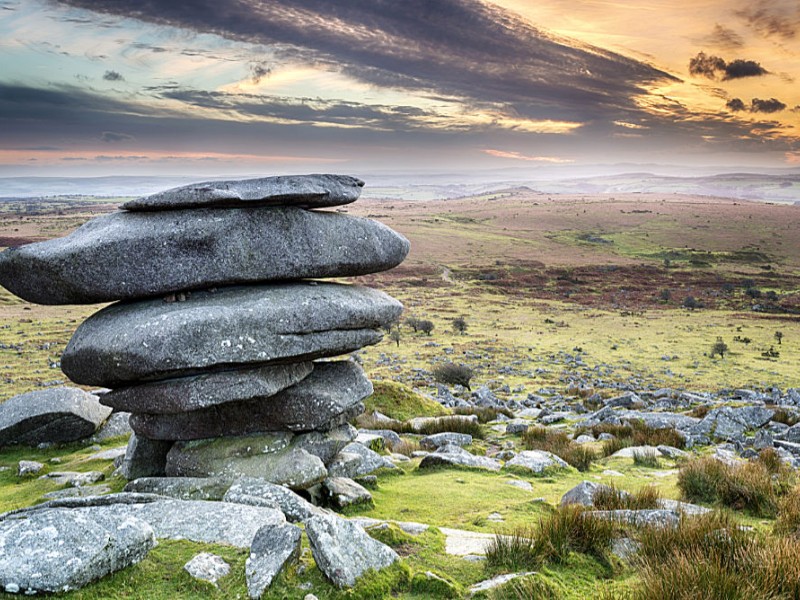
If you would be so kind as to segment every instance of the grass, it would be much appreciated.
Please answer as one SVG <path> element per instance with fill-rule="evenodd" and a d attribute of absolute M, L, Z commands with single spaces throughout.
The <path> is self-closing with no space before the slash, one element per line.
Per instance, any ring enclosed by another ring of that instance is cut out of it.
<path fill-rule="evenodd" d="M 568 505 L 558 508 L 548 515 L 540 517 L 537 526 L 514 530 L 509 535 L 497 535 L 486 552 L 487 567 L 494 572 L 510 572 L 535 569 L 547 563 L 561 564 L 565 562 L 571 552 L 581 553 L 603 560 L 610 548 L 614 530 L 614 524 L 608 520 L 596 518 L 585 512 L 583 507 Z"/>
<path fill-rule="evenodd" d="M 566 462 L 580 471 L 584 472 L 589 470 L 593 462 L 597 457 L 594 450 L 585 445 L 575 443 L 567 435 L 566 431 L 539 426 L 534 426 L 528 428 L 522 435 L 522 440 L 527 450 L 542 450 L 550 452 L 560 457 Z"/>
<path fill-rule="evenodd" d="M 647 452 L 639 451 L 633 451 L 633 464 L 639 467 L 654 468 L 658 468 L 662 465 L 657 455 Z"/>
<path fill-rule="evenodd" d="M 601 510 L 635 510 L 654 509 L 659 507 L 659 501 L 661 498 L 661 494 L 658 489 L 652 486 L 645 486 L 633 493 L 629 493 L 619 489 L 613 484 L 606 486 L 602 486 L 594 492 L 593 501 L 594 508 Z"/>
<path fill-rule="evenodd" d="M 800 542 L 790 538 L 776 538 L 742 530 L 728 514 L 716 512 L 697 517 L 683 517 L 676 528 L 647 527 L 640 531 L 637 538 L 641 545 L 636 562 L 641 574 L 641 583 L 628 598 L 635 600 L 683 600 L 696 599 L 719 600 L 800 598 L 800 564 L 797 560 Z"/>
<path fill-rule="evenodd" d="M 428 416 L 439 416 L 447 414 L 447 410 L 439 404 L 413 391 L 409 386 L 393 381 L 375 381 L 373 385 L 374 389 L 373 394 L 364 401 L 366 413 L 379 412 L 393 419 L 404 421 L 415 417 Z"/>
<path fill-rule="evenodd" d="M 514 416 L 514 412 L 506 408 L 498 407 L 486 407 L 471 406 L 467 407 L 457 407 L 452 410 L 453 414 L 460 415 L 477 415 L 479 423 L 485 424 L 485 423 L 496 420 L 501 415 L 511 418 Z"/>
<path fill-rule="evenodd" d="M 640 420 L 635 419 L 626 424 L 619 424 L 602 423 L 589 427 L 582 427 L 577 429 L 575 435 L 590 434 L 597 437 L 604 433 L 614 435 L 612 439 L 604 441 L 601 447 L 601 456 L 608 456 L 624 448 L 635 446 L 642 446 L 647 445 L 652 446 L 665 445 L 681 449 L 685 447 L 685 440 L 674 428 L 658 428 L 650 427 Z"/>
<path fill-rule="evenodd" d="M 357 424 L 360 428 L 373 429 L 385 429 L 394 431 L 400 434 L 408 434 L 431 435 L 444 432 L 463 433 L 471 435 L 474 439 L 482 439 L 485 434 L 479 422 L 464 418 L 464 416 L 456 415 L 443 416 L 416 426 L 408 422 L 394 420 L 390 421 L 381 420 L 365 414 L 358 417 Z"/>
<path fill-rule="evenodd" d="M 780 497 L 786 495 L 794 478 L 793 473 L 776 458 L 776 453 L 772 449 L 762 452 L 758 459 L 739 465 L 728 465 L 710 457 L 703 457 L 688 462 L 681 467 L 678 477 L 678 486 L 684 498 L 693 502 L 716 503 L 738 510 L 744 510 L 755 516 L 774 518 L 778 513 Z"/>

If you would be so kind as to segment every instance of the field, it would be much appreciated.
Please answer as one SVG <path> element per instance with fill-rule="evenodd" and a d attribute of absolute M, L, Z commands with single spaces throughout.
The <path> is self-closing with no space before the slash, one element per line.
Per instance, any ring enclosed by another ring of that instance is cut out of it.
<path fill-rule="evenodd" d="M 626 389 L 644 391 L 668 388 L 697 392 L 800 387 L 800 211 L 800 207 L 693 196 L 650 194 L 619 194 L 612 196 L 546 195 L 523 189 L 510 189 L 481 196 L 435 201 L 363 200 L 339 210 L 380 220 L 409 237 L 412 249 L 407 261 L 391 272 L 355 278 L 401 299 L 406 311 L 394 337 L 357 353 L 372 381 L 397 381 L 424 395 L 437 395 L 432 369 L 444 360 L 465 364 L 474 370 L 473 390 L 485 385 L 503 398 L 525 399 L 528 394 L 556 392 L 572 397 L 611 397 Z M 584 479 L 613 483 L 629 492 L 654 485 L 665 498 L 679 498 L 676 479 L 680 462 L 663 458 L 657 466 L 635 465 L 630 459 L 602 458 L 583 474 L 573 470 L 547 478 L 449 469 L 418 471 L 419 458 L 404 464 L 397 474 L 380 474 L 372 506 L 349 511 L 365 516 L 425 523 L 483 533 L 510 532 L 552 513 L 562 494 Z M 58 367 L 59 356 L 76 325 L 98 307 L 47 307 L 28 304 L 0 289 L 0 399 L 65 381 Z M 242 578 L 215 589 L 198 585 L 179 569 L 198 545 L 182 542 L 165 544 L 141 564 L 113 577 L 115 589 L 128 589 L 136 597 L 231 597 L 245 594 Z M 0 452 L 0 476 L 0 511 L 39 501 L 44 492 L 58 489 L 53 483 L 16 478 L 16 464 L 22 457 L 46 462 L 56 456 L 72 470 L 103 470 L 113 490 L 124 484 L 108 463 L 90 460 L 93 449 L 75 445 L 49 450 L 6 449 Z M 628 593 L 640 580 L 632 568 L 575 553 L 565 562 L 541 567 L 542 578 L 565 599 Z M 25 213 L 0 208 L 0 246 L 12 246 L 65 234 L 90 217 L 112 210 L 114 205 L 87 201 L 51 207 L 45 202 Z M 435 529 L 417 539 L 397 538 L 413 572 L 433 570 L 456 582 L 459 595 L 465 587 L 499 571 L 443 554 L 445 535 Z M 307 571 L 291 572 L 270 598 L 302 598 L 295 586 L 310 579 L 319 598 L 338 598 L 306 556 Z M 485 437 L 468 448 L 476 454 L 493 454 L 506 445 L 522 450 L 521 437 L 504 435 L 490 425 L 483 425 Z M 736 521 L 763 531 L 771 530 L 775 519 L 737 510 Z M 400 585 L 394 595 L 403 598 L 448 597 Z M 73 597 L 108 597 L 112 584 L 103 582 Z M 432 321 L 430 334 L 412 329 L 408 317 Z M 245 556 L 222 548 L 234 568 L 240 568 Z M 532 492 L 508 485 L 514 478 L 533 484 Z M 728 347 L 723 356 L 712 355 L 712 347 L 719 339 Z M 456 317 L 464 317 L 466 330 L 458 333 L 452 325 Z M 177 565 L 178 577 L 164 575 L 164 565 Z M 112 439 L 103 448 L 125 442 Z"/>

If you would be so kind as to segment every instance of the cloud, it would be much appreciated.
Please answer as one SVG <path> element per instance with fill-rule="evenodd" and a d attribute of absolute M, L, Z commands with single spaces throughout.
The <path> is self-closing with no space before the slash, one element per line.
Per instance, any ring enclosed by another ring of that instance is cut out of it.
<path fill-rule="evenodd" d="M 690 60 L 689 67 L 690 74 L 715 79 L 720 75 L 723 81 L 766 75 L 768 71 L 762 67 L 760 63 L 752 60 L 738 59 L 728 62 L 719 57 L 700 52 Z"/>
<path fill-rule="evenodd" d="M 566 159 L 558 157 L 546 156 L 533 156 L 527 155 L 514 151 L 505 151 L 494 149 L 483 149 L 484 153 L 495 157 L 534 162 L 542 162 L 556 164 L 572 163 L 574 161 L 570 159 Z"/>
<path fill-rule="evenodd" d="M 726 103 L 726 107 L 731 111 L 738 112 L 747 110 L 746 106 L 742 100 L 738 98 L 733 98 Z"/>
<path fill-rule="evenodd" d="M 725 49 L 734 50 L 744 47 L 744 39 L 740 34 L 729 28 L 717 23 L 714 28 L 711 34 L 702 39 L 702 42 Z"/>
<path fill-rule="evenodd" d="M 119 72 L 111 70 L 107 70 L 103 75 L 103 79 L 107 81 L 124 81 L 124 78 Z"/>
<path fill-rule="evenodd" d="M 476 0 L 406 0 L 351 0 L 343 3 L 318 0 L 230 0 L 221 11 L 217 0 L 187 0 L 180 2 L 109 0 L 60 0 L 64 3 L 92 10 L 269 46 L 282 58 L 315 64 L 319 68 L 340 72 L 373 85 L 400 88 L 417 93 L 463 99 L 463 103 L 492 103 L 496 110 L 524 118 L 574 121 L 586 118 L 610 121 L 622 119 L 633 120 L 641 111 L 635 101 L 654 82 L 675 81 L 673 77 L 649 65 L 602 49 L 551 37 L 510 11 Z"/>
<path fill-rule="evenodd" d="M 800 27 L 800 4 L 795 0 L 748 0 L 745 8 L 735 11 L 736 15 L 745 21 L 751 28 L 764 37 L 777 37 L 785 41 L 790 41 L 795 38 Z"/>
<path fill-rule="evenodd" d="M 762 100 L 764 99 L 753 98 L 751 101 L 751 112 L 770 113 L 780 112 L 786 109 L 787 105 L 777 99 L 773 98 Z"/>
<path fill-rule="evenodd" d="M 131 141 L 135 139 L 133 136 L 123 133 L 116 132 L 110 131 L 104 131 L 101 135 L 102 141 L 111 143 L 120 142 Z"/>
<path fill-rule="evenodd" d="M 251 76 L 251 80 L 253 84 L 258 84 L 264 78 L 271 74 L 271 70 L 266 64 L 260 63 L 255 63 L 250 66 Z"/>

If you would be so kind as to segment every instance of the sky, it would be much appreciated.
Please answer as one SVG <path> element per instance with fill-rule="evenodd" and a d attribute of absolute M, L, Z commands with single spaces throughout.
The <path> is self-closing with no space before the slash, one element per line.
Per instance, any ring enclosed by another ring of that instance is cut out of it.
<path fill-rule="evenodd" d="M 467 171 L 628 163 L 760 169 L 800 167 L 800 0 L 491 0 L 136 0 L 0 0 L 0 176 L 84 176 L 126 174 L 210 175 L 386 171 Z"/>

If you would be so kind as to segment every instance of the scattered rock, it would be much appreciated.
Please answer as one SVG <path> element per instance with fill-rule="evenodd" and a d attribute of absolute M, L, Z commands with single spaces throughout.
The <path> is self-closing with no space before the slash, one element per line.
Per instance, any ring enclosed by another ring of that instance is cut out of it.
<path fill-rule="evenodd" d="M 590 507 L 594 505 L 594 496 L 597 491 L 610 488 L 610 486 L 585 480 L 565 493 L 561 498 L 560 505 L 563 506 L 570 504 L 577 504 Z"/>
<path fill-rule="evenodd" d="M 433 450 L 446 445 L 467 446 L 471 444 L 473 440 L 472 436 L 468 434 L 448 432 L 444 432 L 423 437 L 419 442 L 420 446 L 429 450 Z"/>
<path fill-rule="evenodd" d="M 317 515 L 306 521 L 306 530 L 315 562 L 326 577 L 338 588 L 352 587 L 363 573 L 370 569 L 379 570 L 389 566 L 400 558 L 392 549 L 372 538 L 359 525 L 337 517 L 321 515 Z"/>
<path fill-rule="evenodd" d="M 260 598 L 270 585 L 275 577 L 289 564 L 297 561 L 300 555 L 301 545 L 301 531 L 297 526 L 288 524 L 277 525 L 263 527 L 257 531 L 250 548 L 250 554 L 246 562 L 245 570 L 249 597 L 255 599 Z"/>
<path fill-rule="evenodd" d="M 143 559 L 155 544 L 154 531 L 147 523 L 132 517 L 120 519 L 98 514 L 90 515 L 68 509 L 49 509 L 8 517 L 0 521 L 0 587 L 7 592 L 33 594 L 41 592 L 63 592 L 78 589 L 92 581 L 136 563 Z"/>
<path fill-rule="evenodd" d="M 53 481 L 58 485 L 68 485 L 74 487 L 80 487 L 93 484 L 104 479 L 104 474 L 98 471 L 82 472 L 62 472 L 54 471 L 40 477 L 40 479 L 48 479 Z"/>
<path fill-rule="evenodd" d="M 76 388 L 64 387 L 55 387 L 31 392 L 13 397 L 0 403 L 0 446 L 15 444 L 35 445 L 74 441 L 91 436 L 112 411 L 108 408 L 103 406 L 98 402 L 98 397 Z"/>
<path fill-rule="evenodd" d="M 258 506 L 277 506 L 289 521 L 293 523 L 305 521 L 313 515 L 325 513 L 324 509 L 317 507 L 286 487 L 274 484 L 260 478 L 244 477 L 236 480 L 230 487 L 223 498 L 224 501 Z"/>
<path fill-rule="evenodd" d="M 36 475 L 44 468 L 44 464 L 36 461 L 22 460 L 18 462 L 18 468 L 17 472 L 18 476 L 22 477 L 30 475 Z"/>
<path fill-rule="evenodd" d="M 351 479 L 344 477 L 329 477 L 322 482 L 321 487 L 321 492 L 327 503 L 337 509 L 342 509 L 348 506 L 358 504 L 368 504 L 372 503 L 372 495 L 368 490 Z"/>
<path fill-rule="evenodd" d="M 458 446 L 452 445 L 446 445 L 427 455 L 422 459 L 419 465 L 419 469 L 433 468 L 441 466 L 458 466 L 496 471 L 500 470 L 501 466 L 499 462 L 493 459 L 482 456 L 477 456 Z"/>
<path fill-rule="evenodd" d="M 521 451 L 512 459 L 505 463 L 503 468 L 507 470 L 518 470 L 529 473 L 536 474 L 541 474 L 547 471 L 557 469 L 568 469 L 569 465 L 564 460 L 552 453 L 545 451 L 537 450 Z"/>
<path fill-rule="evenodd" d="M 230 571 L 230 566 L 225 560 L 218 556 L 207 552 L 203 552 L 194 556 L 190 561 L 185 564 L 183 568 L 194 578 L 199 580 L 208 582 L 216 586 L 218 580 L 228 575 Z"/>
<path fill-rule="evenodd" d="M 470 597 L 480 593 L 484 593 L 502 586 L 516 579 L 523 577 L 532 576 L 536 574 L 536 572 L 518 572 L 520 573 L 515 573 L 499 575 L 487 580 L 485 580 L 471 586 L 468 590 L 468 594 Z"/>

